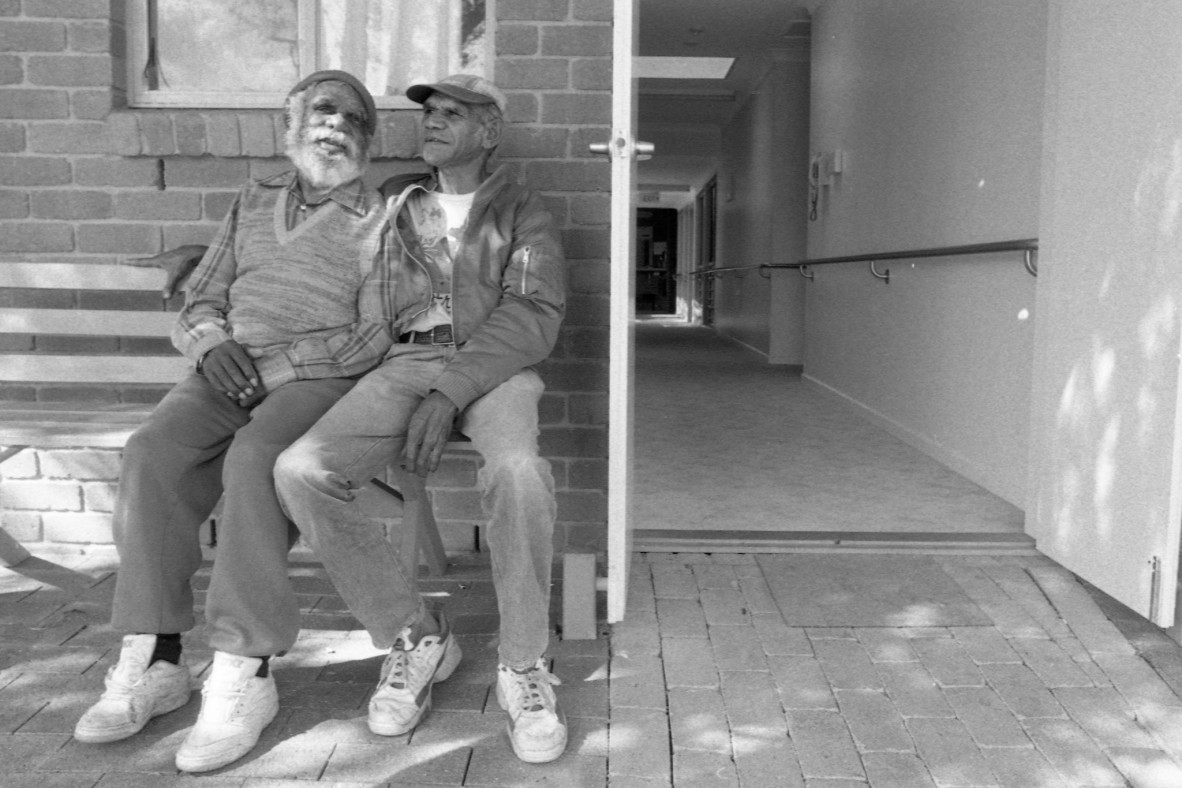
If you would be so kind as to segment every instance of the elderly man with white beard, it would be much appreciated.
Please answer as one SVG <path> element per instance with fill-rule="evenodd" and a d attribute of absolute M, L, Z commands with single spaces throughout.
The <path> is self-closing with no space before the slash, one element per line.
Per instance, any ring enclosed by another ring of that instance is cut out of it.
<path fill-rule="evenodd" d="M 74 737 L 89 744 L 118 741 L 138 733 L 152 717 L 183 707 L 190 700 L 191 674 L 181 654 L 181 634 L 195 627 L 191 581 L 202 561 L 198 530 L 225 494 L 218 529 L 219 545 L 205 603 L 206 634 L 214 653 L 197 722 L 177 752 L 176 765 L 181 771 L 200 772 L 218 768 L 247 755 L 278 711 L 278 698 L 268 659 L 291 648 L 300 630 L 299 608 L 288 578 L 287 554 L 298 533 L 277 502 L 272 475 L 274 460 L 381 359 L 391 345 L 388 282 L 377 254 L 385 218 L 384 200 L 361 181 L 377 119 L 372 96 L 352 74 L 322 70 L 303 79 L 292 89 L 285 106 L 287 155 L 295 169 L 245 186 L 237 195 L 219 231 L 190 280 L 185 306 L 172 333 L 173 343 L 195 366 L 163 399 L 125 447 L 113 526 L 120 560 L 113 602 L 112 628 L 125 634 L 117 662 L 107 672 L 104 694 L 77 722 Z"/>

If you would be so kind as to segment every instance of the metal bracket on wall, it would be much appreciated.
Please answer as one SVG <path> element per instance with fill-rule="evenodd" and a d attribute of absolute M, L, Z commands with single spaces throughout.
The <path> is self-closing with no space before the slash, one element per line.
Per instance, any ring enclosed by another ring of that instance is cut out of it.
<path fill-rule="evenodd" d="M 815 274 L 810 270 L 808 266 L 801 266 L 797 269 L 801 276 L 811 281 L 815 279 Z"/>
<path fill-rule="evenodd" d="M 875 277 L 884 281 L 884 283 L 889 283 L 890 277 L 890 272 L 887 268 L 883 273 L 879 273 L 876 268 L 876 261 L 869 261 L 869 270 Z"/>

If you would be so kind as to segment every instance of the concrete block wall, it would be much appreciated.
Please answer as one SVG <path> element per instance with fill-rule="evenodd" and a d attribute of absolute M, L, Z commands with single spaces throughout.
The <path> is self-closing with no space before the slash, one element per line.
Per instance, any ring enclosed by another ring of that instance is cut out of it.
<path fill-rule="evenodd" d="M 189 243 L 208 243 L 240 184 L 284 169 L 281 113 L 277 110 L 133 109 L 126 104 L 124 3 L 119 0 L 0 0 L 0 260 L 115 263 Z M 557 547 L 602 548 L 606 521 L 609 166 L 588 153 L 588 143 L 607 140 L 610 130 L 611 0 L 496 0 L 495 79 L 509 96 L 511 127 L 498 158 L 523 170 L 527 181 L 544 196 L 563 233 L 569 268 L 568 316 L 556 350 L 541 370 L 548 389 L 542 404 L 542 449 L 554 466 L 559 504 Z M 111 541 L 110 516 L 118 474 L 118 450 L 28 450 L 0 466 L 0 517 L 11 535 L 24 542 L 102 543 Z M 450 457 L 432 484 L 435 507 L 450 548 L 479 543 L 481 518 L 474 457 Z M 371 181 L 424 166 L 416 158 L 417 126 L 414 112 L 383 110 L 375 140 Z M 109 391 L 71 391 L 76 398 L 110 399 Z"/>

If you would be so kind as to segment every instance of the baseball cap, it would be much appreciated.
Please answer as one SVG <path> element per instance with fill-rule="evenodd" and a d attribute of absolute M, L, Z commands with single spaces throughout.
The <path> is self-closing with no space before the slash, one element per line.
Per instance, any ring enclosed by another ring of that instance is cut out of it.
<path fill-rule="evenodd" d="M 350 87 L 359 97 L 366 111 L 365 130 L 371 136 L 375 133 L 377 122 L 377 114 L 374 100 L 371 94 L 361 81 L 348 72 L 337 70 L 321 70 L 308 75 L 299 81 L 288 93 L 289 98 L 305 89 L 325 81 L 335 81 L 343 83 Z"/>
<path fill-rule="evenodd" d="M 406 94 L 411 100 L 421 104 L 435 91 L 462 102 L 470 104 L 495 104 L 504 116 L 507 112 L 507 99 L 504 93 L 490 81 L 480 76 L 469 74 L 455 74 L 446 77 L 435 83 L 413 85 L 407 89 Z"/>

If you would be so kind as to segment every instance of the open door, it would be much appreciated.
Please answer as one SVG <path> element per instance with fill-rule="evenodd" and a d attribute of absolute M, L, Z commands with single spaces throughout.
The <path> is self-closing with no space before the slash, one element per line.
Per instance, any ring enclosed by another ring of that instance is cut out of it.
<path fill-rule="evenodd" d="M 624 619 L 631 552 L 631 505 L 633 370 L 634 265 L 636 153 L 636 109 L 637 95 L 634 63 L 637 47 L 638 0 L 614 0 L 613 79 L 613 108 L 611 140 L 604 146 L 595 146 L 595 150 L 611 157 L 611 271 L 609 367 L 609 423 L 607 589 L 607 622 L 614 623 Z"/>
<path fill-rule="evenodd" d="M 1182 236 L 1178 205 L 1182 194 L 1182 104 L 1182 57 L 1176 45 L 1182 34 L 1182 5 L 1153 4 L 1105 8 L 1059 0 L 1051 3 L 1038 284 L 1034 404 L 1031 437 L 1031 503 L 1027 508 L 1028 528 L 1040 551 L 1161 627 L 1174 623 L 1182 510 L 1182 330 L 1182 269 L 1177 262 Z"/>

